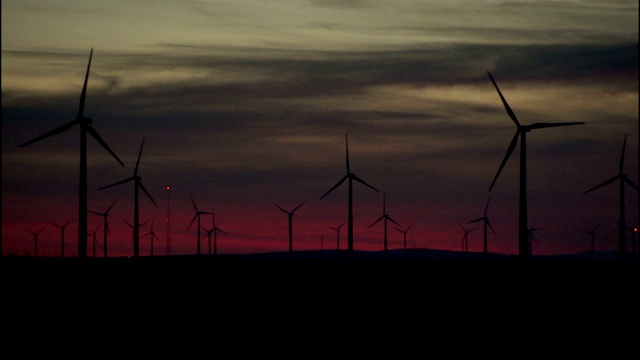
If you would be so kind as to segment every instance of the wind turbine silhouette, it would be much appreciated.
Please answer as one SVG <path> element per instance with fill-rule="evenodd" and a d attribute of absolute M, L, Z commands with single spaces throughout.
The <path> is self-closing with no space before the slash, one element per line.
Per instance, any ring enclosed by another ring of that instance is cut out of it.
<path fill-rule="evenodd" d="M 337 250 L 340 250 L 340 230 L 342 226 L 347 222 L 345 221 L 337 227 L 333 227 L 328 225 L 327 226 L 335 231 L 336 231 L 337 239 Z"/>
<path fill-rule="evenodd" d="M 37 258 L 38 254 L 38 237 L 40 233 L 44 230 L 44 227 L 35 232 L 33 232 L 29 230 L 26 230 L 34 236 L 35 244 L 35 255 Z"/>
<path fill-rule="evenodd" d="M 75 125 L 80 125 L 80 160 L 79 183 L 79 216 L 78 239 L 78 257 L 87 258 L 87 243 L 88 223 L 87 204 L 88 200 L 87 191 L 88 190 L 87 183 L 87 132 L 99 143 L 123 166 L 125 165 L 110 148 L 98 133 L 91 125 L 93 121 L 92 119 L 84 116 L 84 110 L 87 86 L 93 50 L 93 47 L 91 50 L 83 87 L 80 99 L 79 111 L 76 119 L 60 126 L 42 135 L 21 144 L 20 148 L 57 134 L 63 133 Z"/>
<path fill-rule="evenodd" d="M 384 251 L 386 252 L 388 251 L 387 232 L 387 220 L 390 221 L 399 226 L 401 226 L 401 225 L 391 218 L 386 212 L 386 193 L 383 193 L 383 212 L 381 216 L 370 225 L 369 224 L 368 229 L 377 223 L 382 220 L 384 220 Z"/>
<path fill-rule="evenodd" d="M 150 231 L 142 236 L 143 237 L 150 236 L 151 245 L 150 243 L 151 248 L 150 255 L 153 256 L 154 254 L 154 237 L 155 239 L 159 239 L 159 238 L 155 233 L 153 229 L 154 222 L 152 219 Z"/>
<path fill-rule="evenodd" d="M 462 240 L 462 251 L 467 252 L 468 252 L 468 234 L 472 231 L 476 230 L 475 228 L 471 229 L 465 229 L 458 221 L 458 224 L 463 231 L 464 233 Z"/>
<path fill-rule="evenodd" d="M 532 243 L 534 239 L 535 241 L 534 232 L 536 231 L 543 230 L 543 228 L 534 228 L 533 226 L 535 219 L 532 223 L 530 228 L 528 228 L 528 236 L 530 240 L 529 243 L 529 254 L 532 255 Z"/>
<path fill-rule="evenodd" d="M 489 71 L 486 71 L 500 97 L 507 113 L 516 125 L 517 129 L 504 158 L 489 188 L 489 192 L 493 187 L 504 166 L 517 145 L 518 137 L 520 137 L 520 144 L 519 205 L 519 258 L 525 260 L 529 258 L 529 243 L 527 226 L 528 222 L 527 217 L 527 180 L 526 157 L 526 134 L 532 130 L 554 127 L 584 124 L 584 122 L 541 123 L 536 123 L 529 125 L 522 125 L 517 119 L 514 113 L 503 96 L 494 79 Z"/>
<path fill-rule="evenodd" d="M 224 234 L 229 235 L 229 234 L 224 231 L 216 226 L 215 221 L 215 214 L 212 209 L 211 215 L 212 213 L 212 224 L 213 224 L 211 229 L 207 229 L 203 227 L 201 228 L 206 231 L 206 235 L 208 236 L 208 240 L 209 256 L 211 253 L 211 235 L 213 232 L 214 238 L 214 255 L 217 255 L 217 233 L 220 232 Z"/>
<path fill-rule="evenodd" d="M 467 222 L 466 224 L 474 223 L 475 222 L 482 221 L 483 223 L 483 230 L 484 234 L 483 241 L 483 255 L 487 256 L 487 225 L 495 235 L 496 232 L 492 227 L 487 216 L 487 212 L 489 204 L 490 198 L 489 196 L 484 211 L 483 216 L 473 220 Z"/>
<path fill-rule="evenodd" d="M 412 225 L 403 230 L 399 228 L 396 228 L 396 230 L 402 233 L 403 233 L 403 243 L 404 249 L 405 251 L 407 247 L 406 244 L 407 232 L 414 226 Z"/>
<path fill-rule="evenodd" d="M 582 194 L 585 194 L 614 182 L 614 181 L 619 180 L 619 255 L 620 260 L 624 260 L 626 251 L 625 246 L 625 225 L 626 227 L 625 218 L 625 189 L 624 185 L 625 183 L 633 188 L 637 191 L 638 187 L 624 172 L 624 157 L 626 144 L 627 134 L 625 134 L 619 166 L 619 171 L 617 175 L 586 191 Z"/>
<path fill-rule="evenodd" d="M 591 258 L 594 259 L 595 257 L 595 231 L 598 226 L 598 224 L 596 224 L 591 231 L 583 230 L 581 231 L 584 233 L 590 236 L 591 244 Z"/>
<path fill-rule="evenodd" d="M 200 255 L 201 253 L 201 243 L 200 238 L 201 240 L 200 231 L 201 227 L 200 222 L 200 216 L 202 215 L 211 214 L 211 213 L 198 210 L 192 195 L 190 193 L 190 196 L 195 212 L 194 218 L 192 220 L 187 229 L 188 231 L 191 226 L 196 220 L 197 218 L 197 254 Z"/>
<path fill-rule="evenodd" d="M 149 222 L 147 221 L 146 221 L 135 226 L 127 221 L 126 219 L 122 218 L 122 219 L 134 232 L 135 234 L 135 228 L 140 228 L 147 223 Z M 132 243 L 134 243 L 134 238 L 132 235 Z"/>
<path fill-rule="evenodd" d="M 95 259 L 96 255 L 96 245 L 98 241 L 97 240 L 96 234 L 100 227 L 100 225 L 98 225 L 92 234 L 88 234 L 88 235 L 92 235 L 93 256 Z"/>
<path fill-rule="evenodd" d="M 65 230 L 66 226 L 70 224 L 74 219 L 72 219 L 62 225 L 60 225 L 51 221 L 48 221 L 52 224 L 60 229 L 61 229 L 61 257 L 64 257 L 65 247 L 65 240 L 64 242 L 65 234 Z"/>
<path fill-rule="evenodd" d="M 293 250 L 293 245 L 292 247 L 293 242 L 292 221 L 293 216 L 295 211 L 299 208 L 304 204 L 307 202 L 305 201 L 294 208 L 290 211 L 288 211 L 284 209 L 276 204 L 273 205 L 275 206 L 283 212 L 288 215 L 288 222 L 289 242 L 289 252 L 290 254 Z"/>
<path fill-rule="evenodd" d="M 145 139 L 145 135 L 143 137 L 133 175 L 133 176 L 109 185 L 101 187 L 97 190 L 102 190 L 111 187 L 126 183 L 133 181 L 134 183 L 134 225 L 133 230 L 134 252 L 134 257 L 138 257 L 139 253 L 139 189 L 142 189 L 155 206 L 157 208 L 159 207 L 142 183 L 141 178 L 138 174 L 139 165 Z"/>
<path fill-rule="evenodd" d="M 349 157 L 348 146 L 348 139 L 347 134 L 345 134 L 346 146 L 346 168 L 347 172 L 345 176 L 335 184 L 332 188 L 319 198 L 319 201 L 339 186 L 348 179 L 348 249 L 348 258 L 351 259 L 353 258 L 353 187 L 352 185 L 354 180 L 378 192 L 380 191 L 374 187 L 370 185 L 360 178 L 354 173 L 350 171 Z"/>
<path fill-rule="evenodd" d="M 103 221 L 103 257 L 107 257 L 107 238 L 109 233 L 110 235 L 108 224 L 108 218 L 109 212 L 111 209 L 119 199 L 116 199 L 105 211 L 104 213 L 97 212 L 92 210 L 87 210 L 91 213 L 102 216 L 104 220 Z"/>

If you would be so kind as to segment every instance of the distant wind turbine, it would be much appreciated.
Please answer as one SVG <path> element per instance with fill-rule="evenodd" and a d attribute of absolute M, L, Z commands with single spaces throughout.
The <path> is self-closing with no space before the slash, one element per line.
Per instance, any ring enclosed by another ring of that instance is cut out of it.
<path fill-rule="evenodd" d="M 619 171 L 617 175 L 594 187 L 584 192 L 586 194 L 594 190 L 612 183 L 617 180 L 619 180 L 619 223 L 618 221 L 619 228 L 618 232 L 619 238 L 619 256 L 620 260 L 624 260 L 626 251 L 625 244 L 625 229 L 626 225 L 625 216 L 625 183 L 633 188 L 637 191 L 638 187 L 633 181 L 628 178 L 627 174 L 624 173 L 624 159 L 627 135 L 625 134 L 619 166 Z"/>
<path fill-rule="evenodd" d="M 483 230 L 484 234 L 483 243 L 483 254 L 487 256 L 487 225 L 495 235 L 496 232 L 492 227 L 489 221 L 489 217 L 487 217 L 487 212 L 489 204 L 490 197 L 489 197 L 485 206 L 483 216 L 473 220 L 467 222 L 467 225 L 468 224 L 481 221 L 483 222 Z"/>
<path fill-rule="evenodd" d="M 527 180 L 526 157 L 526 134 L 532 130 L 554 127 L 584 124 L 584 122 L 541 123 L 536 123 L 529 125 L 521 125 L 498 87 L 490 72 L 486 71 L 500 97 L 508 115 L 513 121 L 517 128 L 516 132 L 509 146 L 505 156 L 489 188 L 489 192 L 493 187 L 504 166 L 517 145 L 518 137 L 520 137 L 520 163 L 519 196 L 519 258 L 525 260 L 529 258 L 529 243 L 527 226 L 528 222 L 527 217 Z"/>
<path fill-rule="evenodd" d="M 530 240 L 529 243 L 529 254 L 531 255 L 533 254 L 532 247 L 533 240 L 535 240 L 534 232 L 537 231 L 543 230 L 543 228 L 534 228 L 533 226 L 534 221 L 533 220 L 530 228 L 528 228 L 528 236 Z"/>
<path fill-rule="evenodd" d="M 87 86 L 93 50 L 92 48 L 90 54 L 83 87 L 80 99 L 79 111 L 76 119 L 60 126 L 42 135 L 19 145 L 23 147 L 48 137 L 62 133 L 66 131 L 75 125 L 80 125 L 80 160 L 79 183 L 79 216 L 78 239 L 78 257 L 87 258 L 87 236 L 88 230 L 87 197 L 87 139 L 87 132 L 99 143 L 123 166 L 125 165 L 110 148 L 97 132 L 91 125 L 93 121 L 92 119 L 84 116 L 84 110 Z"/>
<path fill-rule="evenodd" d="M 345 176 L 335 184 L 332 188 L 319 198 L 319 201 L 339 186 L 348 179 L 348 249 L 348 258 L 352 259 L 353 255 L 353 187 L 352 185 L 354 180 L 378 192 L 380 191 L 374 187 L 370 185 L 360 178 L 354 173 L 350 171 L 349 159 L 348 144 L 348 138 L 345 133 L 346 147 L 346 168 L 347 172 Z"/>
<path fill-rule="evenodd" d="M 463 231 L 464 233 L 462 240 L 462 251 L 467 252 L 468 252 L 468 234 L 472 231 L 476 230 L 475 228 L 471 229 L 467 229 L 462 226 L 462 224 L 458 223 L 458 224 Z"/>
<path fill-rule="evenodd" d="M 292 219 L 295 211 L 299 208 L 304 204 L 307 202 L 305 201 L 294 208 L 290 211 L 288 211 L 281 207 L 276 204 L 273 205 L 275 206 L 283 212 L 288 215 L 288 222 L 289 242 L 289 252 L 290 254 L 293 250 L 293 238 L 292 223 Z"/>
<path fill-rule="evenodd" d="M 103 257 L 107 257 L 107 253 L 108 245 L 107 247 L 108 235 L 110 234 L 108 224 L 108 218 L 109 212 L 115 204 L 119 199 L 116 199 L 105 211 L 104 213 L 97 212 L 92 210 L 88 210 L 89 212 L 103 217 Z"/>
<path fill-rule="evenodd" d="M 26 230 L 34 236 L 35 244 L 35 255 L 37 258 L 38 254 L 38 237 L 40 233 L 44 230 L 44 227 L 35 232 L 33 232 L 29 230 Z"/>
<path fill-rule="evenodd" d="M 48 221 L 52 224 L 57 227 L 61 230 L 61 257 L 64 257 L 65 247 L 65 228 L 75 219 L 72 219 L 62 225 L 60 225 L 51 221 Z"/>
<path fill-rule="evenodd" d="M 149 222 L 147 221 L 146 221 L 135 226 L 126 220 L 127 219 L 122 218 L 123 221 L 134 231 L 137 226 L 138 230 L 147 223 Z M 132 235 L 132 245 L 134 242 L 134 238 Z M 135 231 L 134 232 L 135 234 Z"/>
<path fill-rule="evenodd" d="M 626 228 L 631 234 L 632 240 L 631 238 L 632 250 L 632 254 L 635 256 L 639 255 L 638 254 L 638 248 L 637 239 L 638 227 L 636 226 L 634 227 L 626 226 Z"/>
<path fill-rule="evenodd" d="M 133 181 L 134 183 L 134 225 L 133 230 L 134 252 L 134 257 L 138 257 L 139 253 L 139 189 L 142 189 L 155 206 L 157 208 L 159 207 L 142 183 L 141 178 L 138 174 L 139 165 L 145 139 L 144 135 L 143 137 L 133 175 L 133 176 L 109 185 L 101 187 L 98 190 L 104 189 Z"/>
<path fill-rule="evenodd" d="M 92 235 L 92 248 L 93 256 L 95 259 L 96 255 L 96 247 L 98 242 L 97 239 L 96 234 L 100 227 L 100 225 L 98 225 L 92 234 L 88 234 L 88 235 Z"/>
<path fill-rule="evenodd" d="M 399 228 L 396 228 L 396 230 L 402 233 L 403 233 L 403 242 L 404 250 L 408 249 L 407 248 L 406 242 L 407 238 L 407 232 L 414 226 L 412 225 L 403 230 Z"/>
<path fill-rule="evenodd" d="M 154 254 L 154 237 L 155 239 L 159 239 L 159 238 L 155 233 L 153 229 L 154 222 L 152 219 L 150 231 L 142 236 L 143 237 L 150 236 L 150 247 L 151 245 L 150 255 L 153 256 Z"/>
<path fill-rule="evenodd" d="M 211 236 L 213 233 L 214 239 L 214 255 L 217 255 L 217 233 L 220 232 L 226 235 L 230 235 L 228 233 L 217 227 L 216 223 L 215 222 L 215 214 L 212 210 L 211 215 L 212 213 L 212 227 L 211 229 L 207 229 L 204 227 L 201 228 L 207 233 L 204 235 L 208 236 L 208 241 L 209 255 L 211 255 Z"/>
<path fill-rule="evenodd" d="M 337 242 L 336 244 L 337 248 L 335 249 L 340 250 L 340 230 L 342 226 L 347 222 L 345 221 L 337 227 L 334 227 L 327 225 L 329 228 L 335 231 L 336 231 L 337 238 Z"/>
<path fill-rule="evenodd" d="M 383 211 L 381 216 L 371 224 L 367 227 L 369 228 L 376 224 L 377 223 L 382 220 L 384 220 L 384 251 L 386 252 L 388 251 L 387 230 L 387 220 L 390 221 L 399 226 L 401 226 L 401 225 L 391 218 L 386 212 L 386 195 L 387 194 L 383 193 Z"/>
<path fill-rule="evenodd" d="M 201 234 L 200 236 L 201 225 L 200 216 L 203 215 L 211 214 L 212 213 L 201 211 L 199 211 L 194 200 L 192 195 L 190 193 L 190 196 L 195 212 L 194 218 L 192 220 L 187 229 L 187 231 L 196 220 L 197 220 L 197 254 L 200 255 L 201 253 Z"/>

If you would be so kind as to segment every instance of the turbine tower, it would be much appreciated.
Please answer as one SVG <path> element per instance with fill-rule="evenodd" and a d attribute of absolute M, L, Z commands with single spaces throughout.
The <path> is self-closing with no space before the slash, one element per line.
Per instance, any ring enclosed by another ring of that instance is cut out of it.
<path fill-rule="evenodd" d="M 304 204 L 307 202 L 305 201 L 294 208 L 290 211 L 288 211 L 279 206 L 275 204 L 273 205 L 275 206 L 283 212 L 288 215 L 288 222 L 289 242 L 289 252 L 290 254 L 293 250 L 293 238 L 292 223 L 292 219 L 295 211 L 299 208 Z"/>
<path fill-rule="evenodd" d="M 379 192 L 379 190 L 369 184 L 350 171 L 348 145 L 348 139 L 347 134 L 345 134 L 346 146 L 346 168 L 347 172 L 345 176 L 335 184 L 332 188 L 319 198 L 319 201 L 348 179 L 348 258 L 353 259 L 353 182 L 354 180 L 372 189 L 377 192 Z"/>
<path fill-rule="evenodd" d="M 403 234 L 403 242 L 404 250 L 408 249 L 407 248 L 406 244 L 407 236 L 407 232 L 414 226 L 412 225 L 403 230 L 399 228 L 397 228 L 395 229 Z"/>
<path fill-rule="evenodd" d="M 143 147 L 144 145 L 145 137 L 143 137 L 133 175 L 133 176 L 109 185 L 97 189 L 100 190 L 115 186 L 133 181 L 134 183 L 134 222 L 133 231 L 134 253 L 134 257 L 138 257 L 139 253 L 139 189 L 142 189 L 155 206 L 157 209 L 158 206 L 142 183 L 141 178 L 138 174 L 139 165 Z"/>
<path fill-rule="evenodd" d="M 79 215 L 78 238 L 78 257 L 83 258 L 87 258 L 87 238 L 86 234 L 88 233 L 87 194 L 88 187 L 87 184 L 87 132 L 99 143 L 123 166 L 125 165 L 110 148 L 98 133 L 91 125 L 93 121 L 92 119 L 84 116 L 84 110 L 87 86 L 93 50 L 93 47 L 90 52 L 89 60 L 80 99 L 79 111 L 76 119 L 60 126 L 42 135 L 21 144 L 20 148 L 46 138 L 66 131 L 75 125 L 80 125 L 80 160 L 79 183 Z"/>
<path fill-rule="evenodd" d="M 40 233 L 44 230 L 44 227 L 35 232 L 33 232 L 29 230 L 26 230 L 34 236 L 35 246 L 35 256 L 38 257 L 38 237 Z"/>
<path fill-rule="evenodd" d="M 519 257 L 522 261 L 530 258 L 529 249 L 529 242 L 527 224 L 528 224 L 527 215 L 527 178 L 526 155 L 526 134 L 532 130 L 554 127 L 584 124 L 584 122 L 541 123 L 536 123 L 529 125 L 522 125 L 517 119 L 514 113 L 503 96 L 494 79 L 489 71 L 486 71 L 500 97 L 508 115 L 513 121 L 517 127 L 516 132 L 509 146 L 505 156 L 489 188 L 490 192 L 494 185 L 509 157 L 514 150 L 520 136 L 520 144 L 519 205 Z"/>
<path fill-rule="evenodd" d="M 619 256 L 620 260 L 624 260 L 626 251 L 625 230 L 626 225 L 625 214 L 625 183 L 633 188 L 637 191 L 639 187 L 629 179 L 627 175 L 623 172 L 625 151 L 627 135 L 625 134 L 619 166 L 619 171 L 617 175 L 594 187 L 584 192 L 585 194 L 619 180 L 619 220 L 618 224 L 619 228 L 618 232 L 619 238 Z"/>

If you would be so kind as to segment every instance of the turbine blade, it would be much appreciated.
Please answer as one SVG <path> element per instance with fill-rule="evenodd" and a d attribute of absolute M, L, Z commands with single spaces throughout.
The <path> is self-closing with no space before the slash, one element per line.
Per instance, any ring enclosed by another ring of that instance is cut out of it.
<path fill-rule="evenodd" d="M 92 126 L 88 125 L 86 127 L 87 132 L 92 135 L 94 139 L 100 143 L 123 167 L 125 165 L 124 164 L 106 143 Z"/>
<path fill-rule="evenodd" d="M 371 227 L 380 221 L 385 217 L 383 216 L 379 217 L 378 219 L 368 226 L 369 229 Z"/>
<path fill-rule="evenodd" d="M 520 124 L 516 117 L 514 113 L 503 96 L 497 84 L 488 70 L 487 73 L 489 76 L 502 101 L 505 108 L 510 118 L 514 121 L 518 128 L 519 129 L 520 128 Z"/>
<path fill-rule="evenodd" d="M 577 125 L 584 124 L 584 122 L 564 122 L 562 123 L 536 123 L 529 125 L 528 126 L 529 129 L 537 129 L 555 127 L 564 126 Z"/>
<path fill-rule="evenodd" d="M 584 192 L 583 194 L 586 194 L 592 191 L 607 185 L 612 183 L 621 177 L 617 176 L 614 176 L 616 177 L 611 178 L 604 182 Z"/>
<path fill-rule="evenodd" d="M 191 226 L 196 220 L 198 216 L 198 214 L 196 211 L 196 215 L 195 213 L 194 217 L 188 227 L 187 229 L 188 231 Z"/>
<path fill-rule="evenodd" d="M 216 227 L 215 229 L 214 227 L 215 230 L 220 232 L 226 235 L 230 235 L 229 234 L 221 229 L 220 229 Z"/>
<path fill-rule="evenodd" d="M 624 161 L 624 157 L 626 145 L 627 135 L 626 133 L 625 136 L 622 149 L 621 156 L 619 164 L 619 174 L 621 174 L 623 173 Z"/>
<path fill-rule="evenodd" d="M 489 227 L 494 234 L 498 234 L 496 232 L 491 225 L 488 220 L 486 222 Z"/>
<path fill-rule="evenodd" d="M 483 217 L 486 217 L 487 210 L 489 205 L 490 200 L 490 196 L 489 196 L 484 210 Z"/>
<path fill-rule="evenodd" d="M 70 220 L 63 225 L 62 227 L 66 227 L 68 225 L 74 220 L 76 219 L 72 219 Z"/>
<path fill-rule="evenodd" d="M 350 172 L 349 156 L 348 147 L 348 137 L 346 133 L 345 135 L 346 153 L 346 164 L 347 174 L 351 173 Z"/>
<path fill-rule="evenodd" d="M 126 179 L 125 179 L 109 185 L 101 187 L 97 190 L 100 190 L 115 186 L 122 184 L 127 183 L 133 180 L 135 180 L 135 178 L 131 177 Z"/>
<path fill-rule="evenodd" d="M 90 69 L 93 50 L 93 48 L 91 48 L 88 64 L 86 73 L 83 87 L 80 99 L 78 118 L 82 118 L 84 109 L 85 103 L 86 93 L 88 80 Z"/>
<path fill-rule="evenodd" d="M 372 189 L 376 191 L 377 192 L 379 192 L 379 190 L 374 187 L 366 182 L 355 175 L 351 174 L 354 176 L 352 176 L 353 180 L 355 180 Z"/>
<path fill-rule="evenodd" d="M 157 204 L 151 196 L 147 190 L 144 186 L 141 181 L 137 181 L 137 184 L 144 192 L 153 203 L 156 207 L 157 209 L 158 207 L 158 205 Z"/>
<path fill-rule="evenodd" d="M 126 219 L 122 218 L 123 221 L 133 229 L 135 227 L 130 223 L 126 220 Z"/>
<path fill-rule="evenodd" d="M 632 187 L 637 190 L 638 190 L 638 187 L 633 181 L 626 177 L 624 177 L 624 182 L 625 182 Z"/>
<path fill-rule="evenodd" d="M 407 232 L 415 225 L 413 224 L 406 229 L 405 228 L 405 232 Z"/>
<path fill-rule="evenodd" d="M 51 221 L 48 222 L 61 229 L 62 229 L 62 226 L 59 225 Z"/>
<path fill-rule="evenodd" d="M 79 121 L 77 120 L 73 120 L 54 129 L 44 134 L 25 142 L 21 144 L 20 143 L 20 147 L 24 147 L 30 144 L 46 138 L 66 131 L 74 125 L 79 123 Z"/>
<path fill-rule="evenodd" d="M 105 214 L 108 214 L 111 209 L 116 203 L 119 199 L 119 198 L 117 199 L 109 206 L 105 212 Z"/>
<path fill-rule="evenodd" d="M 395 224 L 399 226 L 401 226 L 399 223 L 394 220 L 389 216 L 387 216 L 387 219 Z"/>
<path fill-rule="evenodd" d="M 331 192 L 342 184 L 348 177 L 348 175 L 345 175 L 342 179 L 335 184 L 332 188 L 319 198 L 319 201 Z"/>
<path fill-rule="evenodd" d="M 193 205 L 196 212 L 197 214 L 198 210 L 197 207 L 193 198 L 192 194 L 190 194 L 190 197 Z"/>
<path fill-rule="evenodd" d="M 98 215 L 103 216 L 105 215 L 103 213 L 95 212 L 97 211 L 88 210 L 88 212 Z"/>
<path fill-rule="evenodd" d="M 273 205 L 275 206 L 283 212 L 287 214 L 288 214 L 290 213 L 281 207 L 275 204 Z"/>
<path fill-rule="evenodd" d="M 479 218 L 466 222 L 466 224 L 472 223 L 480 221 L 484 219 L 484 217 L 480 217 L 482 218 Z"/>
<path fill-rule="evenodd" d="M 292 210 L 291 213 L 295 212 L 296 210 L 306 203 L 306 201 L 303 202 Z"/>
<path fill-rule="evenodd" d="M 136 164 L 134 171 L 134 176 L 137 175 L 138 170 L 141 156 L 143 147 L 144 146 L 145 136 L 143 136 L 143 137 L 139 152 Z"/>
<path fill-rule="evenodd" d="M 490 192 L 500 174 L 502 170 L 509 158 L 511 154 L 514 150 L 517 144 L 518 138 L 520 134 L 520 129 L 518 129 L 515 134 L 511 142 L 500 166 L 490 186 L 489 190 Z"/>

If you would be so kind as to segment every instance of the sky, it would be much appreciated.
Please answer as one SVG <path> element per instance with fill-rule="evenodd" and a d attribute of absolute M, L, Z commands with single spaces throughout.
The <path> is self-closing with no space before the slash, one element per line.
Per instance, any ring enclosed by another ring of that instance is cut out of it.
<path fill-rule="evenodd" d="M 617 175 L 625 137 L 624 173 L 638 185 L 638 1 L 527 1 L 443 1 L 312 0 L 238 1 L 61 1 L 2 0 L 2 254 L 35 254 L 37 246 L 38 256 L 61 256 L 61 230 L 55 226 L 71 221 L 65 229 L 65 256 L 78 256 L 78 222 L 79 126 L 21 148 L 21 144 L 76 118 L 89 55 L 93 48 L 84 112 L 105 142 L 124 163 L 122 167 L 93 137 L 88 137 L 88 210 L 103 212 L 115 202 L 109 213 L 108 256 L 132 256 L 132 236 L 134 185 L 129 183 L 98 190 L 132 175 L 144 137 L 138 173 L 157 206 L 141 191 L 139 200 L 140 236 L 154 230 L 153 254 L 196 254 L 198 236 L 191 196 L 199 211 L 214 212 L 218 232 L 217 254 L 241 254 L 289 250 L 288 217 L 279 207 L 289 211 L 302 203 L 292 218 L 293 251 L 347 248 L 347 223 L 337 232 L 332 230 L 347 221 L 347 183 L 324 195 L 346 174 L 345 143 L 348 136 L 350 170 L 379 191 L 353 183 L 354 250 L 378 251 L 384 248 L 384 222 L 373 223 L 383 214 L 383 197 L 387 214 L 400 225 L 388 222 L 388 249 L 404 248 L 403 229 L 408 228 L 406 247 L 462 251 L 463 227 L 468 230 L 468 252 L 483 251 L 482 222 L 467 223 L 482 216 L 486 206 L 492 229 L 488 234 L 488 252 L 518 254 L 519 141 L 491 190 L 488 191 L 516 131 L 488 74 L 489 70 L 521 125 L 542 122 L 585 122 L 580 125 L 531 130 L 527 135 L 528 227 L 539 228 L 532 243 L 532 256 L 590 251 L 593 230 L 596 251 L 617 251 L 618 183 L 583 194 L 589 189 Z M 88 256 L 102 256 L 103 217 L 88 214 Z M 638 226 L 638 192 L 625 185 L 627 225 Z M 151 236 L 140 237 L 140 256 L 152 254 Z M 200 231 L 202 253 L 215 252 L 212 237 L 211 251 L 204 230 Z M 203 215 L 200 222 L 209 230 L 213 224 L 211 215 Z"/>

